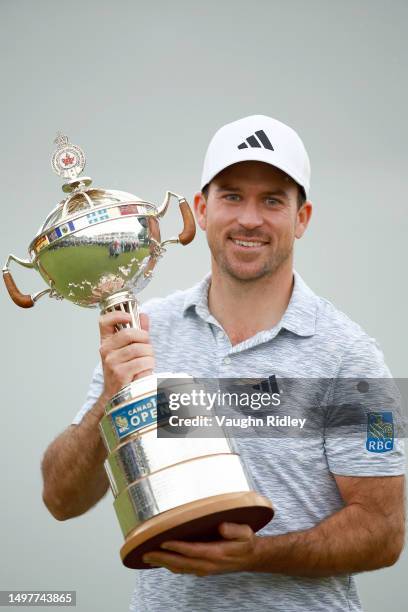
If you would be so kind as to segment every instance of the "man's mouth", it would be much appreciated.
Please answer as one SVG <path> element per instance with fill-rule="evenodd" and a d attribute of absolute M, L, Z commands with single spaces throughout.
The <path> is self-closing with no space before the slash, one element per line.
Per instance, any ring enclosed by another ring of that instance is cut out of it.
<path fill-rule="evenodd" d="M 231 237 L 232 242 L 236 245 L 241 247 L 250 249 L 251 248 L 258 248 L 262 247 L 266 244 L 268 244 L 264 241 L 254 240 L 246 240 L 234 238 Z"/>

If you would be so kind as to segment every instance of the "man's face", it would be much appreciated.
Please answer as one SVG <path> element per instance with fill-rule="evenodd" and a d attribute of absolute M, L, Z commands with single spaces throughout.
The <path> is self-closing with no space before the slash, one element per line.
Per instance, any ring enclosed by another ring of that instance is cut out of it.
<path fill-rule="evenodd" d="M 311 213 L 311 204 L 307 203 L 298 211 L 298 188 L 295 182 L 282 171 L 266 163 L 254 161 L 236 163 L 221 172 L 210 182 L 207 200 L 200 194 L 196 194 L 195 205 L 198 221 L 201 228 L 206 231 L 208 244 L 215 264 L 219 270 L 240 281 L 250 281 L 274 274 L 292 255 L 294 240 L 303 234 Z"/>

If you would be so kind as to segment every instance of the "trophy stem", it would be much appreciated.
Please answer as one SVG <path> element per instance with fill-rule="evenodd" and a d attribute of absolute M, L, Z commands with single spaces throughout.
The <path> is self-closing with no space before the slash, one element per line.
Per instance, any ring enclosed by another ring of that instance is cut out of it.
<path fill-rule="evenodd" d="M 123 291 L 114 294 L 104 299 L 100 304 L 102 314 L 103 314 L 120 310 L 123 312 L 130 314 L 132 319 L 130 323 L 116 325 L 117 331 L 124 328 L 132 328 L 141 329 L 139 315 L 138 302 L 134 294 L 133 294 L 128 291 Z"/>

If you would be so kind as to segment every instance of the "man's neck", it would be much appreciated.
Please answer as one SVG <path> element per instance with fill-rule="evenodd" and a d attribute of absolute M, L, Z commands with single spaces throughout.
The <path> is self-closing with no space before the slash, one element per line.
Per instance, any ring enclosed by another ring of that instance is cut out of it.
<path fill-rule="evenodd" d="M 208 299 L 209 309 L 211 313 L 223 327 L 233 345 L 237 344 L 251 337 L 260 331 L 272 328 L 280 321 L 289 303 L 293 287 L 293 263 L 291 258 L 287 265 L 283 266 L 272 275 L 252 282 L 245 282 L 239 281 L 220 271 L 213 262 L 211 282 Z"/>

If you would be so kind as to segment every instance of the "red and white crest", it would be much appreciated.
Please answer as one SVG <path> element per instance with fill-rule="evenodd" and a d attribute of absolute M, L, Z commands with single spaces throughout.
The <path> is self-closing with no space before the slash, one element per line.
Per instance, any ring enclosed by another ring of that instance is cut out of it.
<path fill-rule="evenodd" d="M 83 151 L 76 145 L 69 143 L 68 137 L 65 136 L 59 133 L 54 141 L 57 145 L 57 149 L 53 154 L 51 162 L 53 170 L 60 176 L 67 179 L 75 179 L 84 169 L 86 161 Z"/>

